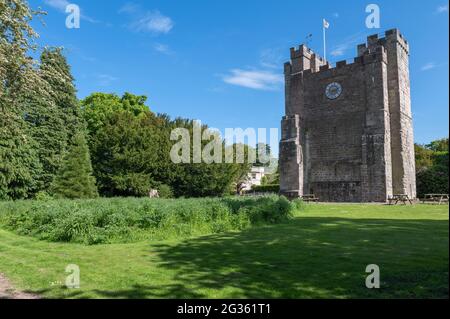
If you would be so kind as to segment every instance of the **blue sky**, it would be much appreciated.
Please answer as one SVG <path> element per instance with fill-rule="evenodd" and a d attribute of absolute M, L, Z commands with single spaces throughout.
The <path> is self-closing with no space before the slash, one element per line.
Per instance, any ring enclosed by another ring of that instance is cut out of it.
<path fill-rule="evenodd" d="M 151 111 L 195 119 L 221 130 L 237 127 L 278 128 L 284 111 L 283 64 L 289 57 L 289 48 L 303 43 L 309 34 L 313 34 L 308 46 L 322 54 L 322 17 L 331 22 L 327 35 L 328 57 L 331 62 L 354 58 L 357 44 L 365 42 L 365 36 L 398 27 L 410 42 L 411 58 L 412 107 L 414 115 L 416 142 L 426 143 L 434 139 L 448 136 L 449 88 L 449 42 L 448 25 L 449 21 L 448 2 L 440 0 L 421 1 L 391 0 L 373 2 L 352 0 L 340 1 L 287 1 L 221 0 L 173 1 L 72 0 L 82 9 L 81 29 L 67 29 L 65 25 L 67 0 L 30 0 L 34 8 L 40 6 L 48 12 L 44 26 L 36 20 L 34 24 L 40 35 L 42 44 L 65 47 L 76 81 L 79 97 L 83 98 L 93 92 L 113 92 L 120 95 L 127 91 L 148 96 Z M 381 11 L 381 29 L 366 29 L 365 22 L 367 15 L 364 8 L 371 3 L 379 4 Z"/>

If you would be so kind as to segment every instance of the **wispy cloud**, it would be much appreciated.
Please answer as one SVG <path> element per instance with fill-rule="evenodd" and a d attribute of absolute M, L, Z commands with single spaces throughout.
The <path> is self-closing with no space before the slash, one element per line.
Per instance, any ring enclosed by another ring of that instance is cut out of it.
<path fill-rule="evenodd" d="M 96 74 L 95 78 L 96 77 L 98 85 L 102 86 L 104 87 L 109 86 L 114 82 L 120 79 L 118 79 L 118 78 L 108 74 Z"/>
<path fill-rule="evenodd" d="M 350 44 L 344 43 L 346 44 L 341 44 L 334 47 L 330 53 L 331 56 L 335 57 L 339 57 L 345 55 L 345 54 L 350 47 Z"/>
<path fill-rule="evenodd" d="M 172 55 L 173 53 L 173 52 L 168 45 L 160 43 L 156 43 L 153 45 L 153 49 L 158 52 L 167 55 Z"/>
<path fill-rule="evenodd" d="M 66 7 L 71 3 L 66 0 L 45 0 L 44 2 L 48 5 L 65 13 Z"/>
<path fill-rule="evenodd" d="M 449 11 L 449 5 L 447 4 L 443 4 L 445 5 L 438 6 L 436 10 L 436 13 L 441 14 L 439 13 L 444 13 Z"/>
<path fill-rule="evenodd" d="M 155 34 L 166 34 L 170 32 L 174 26 L 174 23 L 171 18 L 163 15 L 158 11 L 150 11 L 145 14 L 145 16 L 132 23 L 131 26 L 134 30 L 139 31 L 149 32 Z"/>
<path fill-rule="evenodd" d="M 263 70 L 252 70 L 234 69 L 230 70 L 230 74 L 223 76 L 223 81 L 228 84 L 259 90 L 276 90 L 280 87 L 278 86 L 283 82 L 283 78 L 281 74 Z"/>
<path fill-rule="evenodd" d="M 132 14 L 138 12 L 139 12 L 139 5 L 138 5 L 134 3 L 128 2 L 130 3 L 127 3 L 119 9 L 119 13 L 123 13 Z"/>
<path fill-rule="evenodd" d="M 66 13 L 66 10 L 67 6 L 71 4 L 68 0 L 44 0 L 45 4 L 63 13 Z M 81 18 L 89 22 L 94 23 L 98 23 L 99 21 L 82 13 L 81 16 Z"/>
<path fill-rule="evenodd" d="M 131 16 L 133 20 L 129 25 L 131 29 L 137 32 L 148 32 L 156 35 L 169 33 L 173 28 L 175 24 L 173 20 L 170 17 L 163 15 L 159 10 L 143 11 L 139 5 L 132 3 L 128 3 L 119 9 L 119 13 L 127 14 Z"/>
<path fill-rule="evenodd" d="M 333 57 L 340 57 L 345 55 L 348 51 L 348 50 L 353 49 L 361 42 L 364 34 L 364 32 L 359 32 L 345 39 L 344 40 L 343 42 L 332 47 L 330 54 Z"/>
<path fill-rule="evenodd" d="M 72 45 L 69 45 L 65 47 L 66 52 L 74 55 L 80 59 L 87 62 L 91 62 L 92 63 L 97 61 L 97 59 L 96 58 L 85 53 L 84 50 L 76 46 Z"/>
<path fill-rule="evenodd" d="M 424 71 L 428 71 L 433 69 L 437 67 L 436 63 L 432 62 L 428 62 L 430 63 L 427 63 L 421 67 L 421 70 Z"/>
<path fill-rule="evenodd" d="M 333 13 L 333 15 L 334 18 L 339 18 L 340 16 L 341 15 L 337 12 Z"/>
<path fill-rule="evenodd" d="M 280 48 L 268 48 L 270 49 L 265 49 L 260 52 L 260 64 L 265 68 L 274 69 L 278 69 L 282 68 L 284 56 L 281 52 L 283 50 Z"/>

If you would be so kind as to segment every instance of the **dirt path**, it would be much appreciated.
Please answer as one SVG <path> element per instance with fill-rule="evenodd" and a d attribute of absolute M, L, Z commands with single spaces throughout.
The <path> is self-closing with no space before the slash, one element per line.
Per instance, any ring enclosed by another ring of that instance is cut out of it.
<path fill-rule="evenodd" d="M 0 273 L 0 299 L 39 299 L 39 296 L 32 294 L 22 292 L 15 289 L 2 273 Z"/>

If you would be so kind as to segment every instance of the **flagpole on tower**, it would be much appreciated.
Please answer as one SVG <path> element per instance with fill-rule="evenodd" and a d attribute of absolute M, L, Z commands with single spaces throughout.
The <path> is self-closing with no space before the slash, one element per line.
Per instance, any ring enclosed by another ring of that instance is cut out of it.
<path fill-rule="evenodd" d="M 327 20 L 323 19 L 323 36 L 324 52 L 324 57 L 325 61 L 327 60 L 326 47 L 326 29 L 330 28 L 329 27 L 329 22 Z"/>
<path fill-rule="evenodd" d="M 326 30 L 324 26 L 323 28 L 323 40 L 324 44 L 323 42 L 324 46 L 324 58 L 326 62 L 326 33 L 325 29 Z"/>

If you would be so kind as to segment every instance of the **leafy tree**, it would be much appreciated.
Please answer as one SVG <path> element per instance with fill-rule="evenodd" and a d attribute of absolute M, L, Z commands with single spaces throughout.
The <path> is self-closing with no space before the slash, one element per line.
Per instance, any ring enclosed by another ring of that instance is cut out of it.
<path fill-rule="evenodd" d="M 76 89 L 74 83 L 74 79 L 71 73 L 71 69 L 63 53 L 61 48 L 46 48 L 41 55 L 41 61 L 40 70 L 42 78 L 50 85 L 52 94 L 52 102 L 56 105 L 57 109 L 54 113 L 61 116 L 67 137 L 66 139 L 68 144 L 72 141 L 74 136 L 80 132 L 85 132 L 85 124 L 81 112 L 80 104 L 76 95 Z"/>
<path fill-rule="evenodd" d="M 126 92 L 121 99 L 117 94 L 94 93 L 81 101 L 84 118 L 87 124 L 89 134 L 91 135 L 95 134 L 95 132 L 106 124 L 109 117 L 113 114 L 119 112 L 124 112 L 129 113 L 137 117 L 146 115 L 144 114 L 150 110 L 145 104 L 147 97 L 143 96 L 136 96 Z"/>
<path fill-rule="evenodd" d="M 449 162 L 448 139 L 443 139 L 434 141 L 425 146 L 419 145 L 415 145 L 416 155 L 416 175 L 418 196 L 421 197 L 427 194 L 435 193 L 442 194 L 448 194 L 449 190 L 448 186 L 449 180 Z"/>
<path fill-rule="evenodd" d="M 176 164 L 171 161 L 170 152 L 175 142 L 170 140 L 171 131 L 176 128 L 185 128 L 189 131 L 192 142 L 194 121 L 179 118 L 172 120 L 165 114 L 154 115 L 145 104 L 146 98 L 127 93 L 120 99 L 116 95 L 95 93 L 82 101 L 84 116 L 90 128 L 90 146 L 94 170 L 99 186 L 100 194 L 108 196 L 146 196 L 151 188 L 159 189 L 168 186 L 175 196 L 197 197 L 206 196 L 218 196 L 228 193 L 232 184 L 236 182 L 244 170 L 247 175 L 250 165 L 217 163 L 211 164 L 195 163 Z M 222 142 L 223 156 L 225 156 L 225 144 Z M 210 141 L 202 141 L 203 147 Z M 203 126 L 201 130 L 207 130 L 208 126 Z M 193 155 L 191 142 L 191 160 Z"/>
<path fill-rule="evenodd" d="M 60 48 L 45 48 L 41 56 L 41 62 L 39 70 L 41 76 L 51 90 L 51 94 L 50 99 L 43 99 L 40 95 L 33 92 L 29 92 L 20 100 L 26 114 L 25 119 L 29 126 L 31 135 L 38 144 L 37 150 L 40 162 L 43 168 L 43 172 L 38 179 L 39 187 L 41 191 L 48 192 L 55 176 L 62 162 L 63 156 L 68 146 L 71 142 L 75 134 L 83 130 L 83 120 L 81 117 L 79 103 L 76 96 L 76 92 L 69 66 Z"/>
<path fill-rule="evenodd" d="M 449 150 L 449 139 L 447 138 L 443 139 L 442 139 L 434 141 L 427 145 L 426 148 L 432 151 L 437 152 L 448 152 Z"/>
<path fill-rule="evenodd" d="M 20 104 L 27 92 L 32 92 L 48 100 L 52 92 L 37 70 L 37 61 L 28 56 L 28 52 L 36 50 L 35 40 L 38 35 L 30 25 L 31 19 L 41 13 L 30 9 L 27 2 L 22 0 L 0 0 L 0 137 L 0 199 L 16 199 L 27 198 L 33 195 L 38 189 L 37 179 L 41 172 L 41 167 L 36 150 L 37 145 L 30 134 L 25 120 L 26 114 L 21 104 Z"/>
<path fill-rule="evenodd" d="M 35 142 L 37 156 L 42 167 L 42 171 L 39 175 L 35 177 L 39 190 L 48 192 L 50 187 L 63 159 L 63 155 L 66 150 L 67 142 L 67 134 L 65 125 L 60 112 L 56 105 L 42 100 L 31 92 L 23 97 L 22 105 L 26 113 L 25 119 L 27 123 L 27 132 L 32 137 Z"/>
<path fill-rule="evenodd" d="M 161 160 L 161 152 L 169 142 L 169 135 L 163 137 L 159 128 L 164 121 L 154 115 L 145 104 L 147 97 L 126 93 L 120 98 L 114 94 L 95 93 L 81 101 L 84 118 L 86 121 L 90 137 L 90 145 L 94 170 L 101 194 L 108 196 L 146 196 L 149 190 L 157 184 L 154 175 L 160 175 L 164 169 L 168 171 L 167 166 L 170 149 L 164 154 L 165 158 Z"/>
<path fill-rule="evenodd" d="M 267 167 L 270 165 L 271 153 L 271 149 L 270 145 L 262 143 L 258 143 L 256 146 L 256 161 L 254 165 L 256 167 Z"/>
<path fill-rule="evenodd" d="M 105 121 L 104 126 L 98 129 L 91 139 L 91 146 L 93 165 L 96 177 L 98 181 L 100 192 L 105 195 L 110 196 L 145 196 L 155 183 L 152 177 L 158 162 L 158 140 L 156 136 L 158 132 L 153 124 L 154 115 L 149 112 L 144 116 L 138 118 L 131 114 L 126 112 L 117 112 L 110 115 Z"/>
<path fill-rule="evenodd" d="M 98 193 L 95 179 L 92 174 L 93 172 L 88 148 L 85 136 L 81 133 L 77 133 L 74 137 L 69 150 L 55 179 L 52 190 L 56 197 L 74 199 L 85 199 L 98 197 Z"/>
<path fill-rule="evenodd" d="M 429 168 L 433 165 L 433 151 L 421 145 L 415 144 L 415 152 L 416 172 L 418 173 L 428 169 Z"/>

